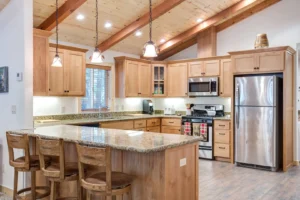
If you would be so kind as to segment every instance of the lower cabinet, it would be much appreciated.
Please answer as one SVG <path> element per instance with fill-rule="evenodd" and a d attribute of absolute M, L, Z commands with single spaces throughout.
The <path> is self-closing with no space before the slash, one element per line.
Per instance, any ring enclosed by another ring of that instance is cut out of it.
<path fill-rule="evenodd" d="M 181 119 L 173 118 L 163 118 L 162 121 L 161 131 L 162 133 L 175 134 L 181 134 Z"/>
<path fill-rule="evenodd" d="M 129 121 L 118 121 L 108 122 L 100 123 L 100 128 L 119 129 L 126 130 L 133 130 L 134 128 L 133 121 L 131 120 Z"/>
<path fill-rule="evenodd" d="M 161 131 L 161 127 L 160 126 L 156 126 L 154 127 L 147 127 L 146 130 L 148 132 L 153 132 L 160 133 Z"/>
<path fill-rule="evenodd" d="M 228 120 L 215 120 L 214 123 L 214 156 L 216 160 L 220 160 L 230 162 L 231 154 L 231 122 Z"/>

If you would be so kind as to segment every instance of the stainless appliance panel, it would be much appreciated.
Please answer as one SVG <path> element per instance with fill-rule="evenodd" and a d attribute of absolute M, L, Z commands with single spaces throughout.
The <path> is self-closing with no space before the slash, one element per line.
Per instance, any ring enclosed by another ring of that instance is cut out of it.
<path fill-rule="evenodd" d="M 188 91 L 189 96 L 218 96 L 219 85 L 218 82 L 218 77 L 198 77 L 196 78 L 189 78 L 188 85 Z"/>
<path fill-rule="evenodd" d="M 213 154 L 212 150 L 206 149 L 199 149 L 199 158 L 212 159 L 213 159 Z"/>
<path fill-rule="evenodd" d="M 276 107 L 235 107 L 235 128 L 236 142 L 235 140 L 236 147 L 235 158 L 236 162 L 265 166 L 273 167 L 277 167 L 277 151 L 278 149 L 276 141 L 277 139 L 277 132 L 275 123 L 276 119 Z"/>
<path fill-rule="evenodd" d="M 236 77 L 235 80 L 235 105 L 244 106 L 276 106 L 275 94 L 274 94 L 276 86 L 276 76 L 249 76 L 245 77 Z"/>

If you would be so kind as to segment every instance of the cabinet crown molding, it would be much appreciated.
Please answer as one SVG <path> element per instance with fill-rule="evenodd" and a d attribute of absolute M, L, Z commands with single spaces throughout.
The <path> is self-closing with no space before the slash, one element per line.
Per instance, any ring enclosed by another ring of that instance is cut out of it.
<path fill-rule="evenodd" d="M 245 50 L 239 51 L 229 52 L 230 55 L 238 55 L 245 54 L 260 53 L 276 51 L 287 51 L 292 54 L 295 54 L 296 52 L 292 47 L 288 46 L 280 46 L 282 47 L 277 47 L 263 48 L 259 49 Z"/>

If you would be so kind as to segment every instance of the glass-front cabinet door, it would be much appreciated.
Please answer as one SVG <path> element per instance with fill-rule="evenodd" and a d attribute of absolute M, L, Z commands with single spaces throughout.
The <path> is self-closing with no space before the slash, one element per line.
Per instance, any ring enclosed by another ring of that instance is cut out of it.
<path fill-rule="evenodd" d="M 162 64 L 153 64 L 152 67 L 152 96 L 164 96 L 168 95 L 166 93 L 167 86 L 166 85 L 166 69 L 167 71 L 166 65 Z"/>

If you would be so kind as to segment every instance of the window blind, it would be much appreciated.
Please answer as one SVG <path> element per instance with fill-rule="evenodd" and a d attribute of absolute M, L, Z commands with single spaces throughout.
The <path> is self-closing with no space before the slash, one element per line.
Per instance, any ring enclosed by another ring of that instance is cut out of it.
<path fill-rule="evenodd" d="M 82 98 L 81 103 L 81 109 L 82 111 L 93 110 L 97 110 L 101 107 L 105 107 L 108 106 L 109 86 L 109 71 L 105 69 L 101 68 L 94 68 L 96 67 L 91 68 L 87 67 L 89 68 L 86 68 L 86 96 Z"/>

